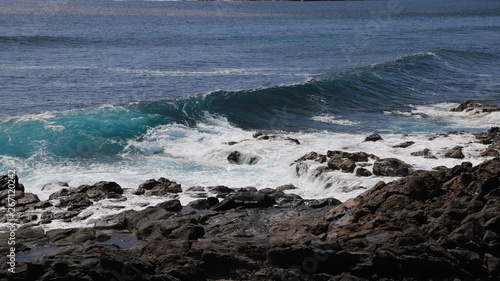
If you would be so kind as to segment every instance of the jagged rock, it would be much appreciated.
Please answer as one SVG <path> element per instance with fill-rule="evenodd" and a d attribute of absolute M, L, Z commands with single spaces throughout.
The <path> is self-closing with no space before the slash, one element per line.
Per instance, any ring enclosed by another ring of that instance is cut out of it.
<path fill-rule="evenodd" d="M 286 137 L 283 139 L 291 142 L 297 145 L 300 145 L 300 141 L 298 139 L 289 137 Z"/>
<path fill-rule="evenodd" d="M 300 163 L 307 160 L 312 160 L 321 163 L 323 163 L 327 161 L 327 156 L 325 155 L 319 154 L 316 152 L 311 152 L 294 161 L 294 163 Z"/>
<path fill-rule="evenodd" d="M 311 214 L 274 225 L 269 232 L 269 237 L 286 237 L 291 245 L 299 245 L 304 241 L 321 244 L 334 242 L 340 244 L 343 251 L 350 253 L 354 264 L 345 267 L 354 276 L 371 280 L 375 276 L 389 280 L 405 279 L 410 280 L 459 278 L 465 280 L 477 278 L 491 280 L 500 277 L 496 263 L 500 247 L 499 236 L 500 209 L 496 204 L 500 198 L 500 159 L 496 158 L 473 168 L 470 163 L 464 163 L 451 169 L 429 172 L 419 172 L 388 184 L 381 182 L 361 195 L 325 212 L 321 219 L 317 214 Z M 318 269 L 329 264 L 317 261 L 317 273 L 329 273 L 326 268 Z"/>
<path fill-rule="evenodd" d="M 388 158 L 384 159 L 378 160 L 373 164 L 373 174 L 380 176 L 393 176 L 391 177 L 400 176 L 406 176 L 412 174 L 414 171 L 412 166 L 398 159 L 394 158 Z"/>
<path fill-rule="evenodd" d="M 50 195 L 49 198 L 51 200 L 76 194 L 85 194 L 91 199 L 97 201 L 107 198 L 122 198 L 123 190 L 120 185 L 115 182 L 100 181 L 92 185 L 82 185 L 77 188 L 64 188 Z"/>
<path fill-rule="evenodd" d="M 205 192 L 205 188 L 201 186 L 194 186 L 189 188 L 185 191 L 196 192 Z"/>
<path fill-rule="evenodd" d="M 445 153 L 445 156 L 446 158 L 450 158 L 463 159 L 465 156 L 462 151 L 463 147 L 459 146 L 455 146 L 455 147 L 449 150 Z"/>
<path fill-rule="evenodd" d="M 92 228 L 71 228 L 69 229 L 56 229 L 47 231 L 46 235 L 50 243 L 60 246 L 65 245 L 75 245 L 82 244 L 86 242 L 95 240 L 95 230 Z"/>
<path fill-rule="evenodd" d="M 406 142 L 393 146 L 393 148 L 406 148 L 416 143 L 413 141 L 406 141 Z"/>
<path fill-rule="evenodd" d="M 492 105 L 484 104 L 474 103 L 470 101 L 467 101 L 463 102 L 455 108 L 454 108 L 449 111 L 454 112 L 473 112 L 474 114 L 483 113 L 487 113 L 491 112 L 500 111 L 500 107 L 496 105 Z"/>
<path fill-rule="evenodd" d="M 23 206 L 33 204 L 40 202 L 40 201 L 37 195 L 32 193 L 24 193 L 23 197 L 19 198 L 16 202 L 16 206 Z"/>
<path fill-rule="evenodd" d="M 208 187 L 208 190 L 213 193 L 218 195 L 222 195 L 227 194 L 234 192 L 234 189 L 232 189 L 226 186 L 210 186 L 212 187 Z"/>
<path fill-rule="evenodd" d="M 369 141 L 375 142 L 376 141 L 383 140 L 381 136 L 379 134 L 375 133 L 373 134 L 372 134 L 366 137 L 364 141 L 366 142 Z"/>
<path fill-rule="evenodd" d="M 208 209 L 213 206 L 219 203 L 219 201 L 217 198 L 213 197 L 209 197 L 205 199 L 200 199 L 192 201 L 186 206 L 188 206 L 198 210 L 201 210 Z"/>
<path fill-rule="evenodd" d="M 264 135 L 263 134 L 262 132 L 257 132 L 253 134 L 253 138 L 257 138 Z"/>
<path fill-rule="evenodd" d="M 106 240 L 111 236 L 92 228 L 48 230 L 45 234 L 41 227 L 26 227 L 16 233 L 16 250 L 48 250 L 41 259 L 18 261 L 15 274 L 9 274 L 7 262 L 0 264 L 0 280 L 16 281 L 21 280 L 191 280 L 195 281 L 218 280 L 302 280 L 306 281 L 331 280 L 500 280 L 500 157 L 473 167 L 470 162 L 437 171 L 419 171 L 390 183 L 380 182 L 362 194 L 343 203 L 331 198 L 316 200 L 291 200 L 280 205 L 270 204 L 268 199 L 261 200 L 266 207 L 255 207 L 259 198 L 279 198 L 284 193 L 271 189 L 251 192 L 244 188 L 225 193 L 230 197 L 220 203 L 234 205 L 223 211 L 182 208 L 178 200 L 167 201 L 140 211 L 129 210 L 106 218 L 99 225 L 114 225 L 113 231 L 127 230 L 138 238 L 133 248 L 124 249 L 112 244 L 97 244 L 96 241 Z M 58 197 L 59 201 L 69 197 L 86 196 L 86 193 L 73 193 Z M 0 240 L 8 241 L 6 235 L 0 232 Z M 1 254 L 6 256 L 5 247 L 0 249 Z M 53 216 L 45 212 L 42 219 Z M 24 252 L 15 252 L 20 257 Z"/>
<path fill-rule="evenodd" d="M 87 185 L 82 185 L 75 189 L 75 193 L 84 193 L 88 195 L 90 199 L 98 201 L 107 198 L 120 198 L 123 193 L 123 190 L 120 185 L 115 182 L 100 181 L 91 186 Z"/>
<path fill-rule="evenodd" d="M 500 152 L 498 150 L 488 147 L 485 151 L 480 154 L 480 156 L 485 157 L 496 157 L 500 156 Z"/>
<path fill-rule="evenodd" d="M 414 152 L 410 153 L 410 155 L 415 156 L 420 156 L 429 159 L 437 159 L 437 157 L 431 154 L 433 153 L 428 149 L 426 148 L 421 151 Z"/>
<path fill-rule="evenodd" d="M 83 193 L 75 193 L 68 196 L 62 197 L 60 200 L 59 204 L 56 205 L 56 207 L 67 207 L 68 212 L 69 211 L 81 211 L 86 208 L 92 205 L 93 204 L 90 200 L 89 196 L 87 194 Z"/>
<path fill-rule="evenodd" d="M 171 200 L 160 203 L 155 206 L 166 210 L 172 212 L 178 212 L 182 210 L 182 206 L 179 200 L 175 199 L 176 200 Z"/>
<path fill-rule="evenodd" d="M 291 190 L 298 189 L 295 185 L 291 184 L 286 184 L 288 185 L 282 185 L 275 188 L 276 192 L 282 192 L 286 190 Z"/>
<path fill-rule="evenodd" d="M 148 180 L 140 185 L 136 191 L 133 193 L 137 195 L 154 196 L 165 196 L 174 193 L 181 193 L 182 191 L 181 184 L 169 180 L 162 177 L 157 180 L 153 179 Z"/>
<path fill-rule="evenodd" d="M 24 192 L 24 185 L 23 185 L 19 183 L 19 179 L 17 175 L 13 175 L 13 177 L 12 179 L 12 175 L 4 175 L 0 176 L 0 191 L 6 190 L 9 189 L 9 185 L 14 184 L 14 188 L 15 190 L 19 190 Z"/>
<path fill-rule="evenodd" d="M 245 164 L 254 165 L 258 163 L 259 162 L 259 158 L 254 156 L 248 156 L 244 155 L 238 151 L 233 151 L 228 155 L 227 160 L 232 164 L 242 165 Z"/>
<path fill-rule="evenodd" d="M 361 167 L 356 170 L 356 176 L 365 177 L 371 176 L 373 174 L 370 171 L 364 168 Z"/>

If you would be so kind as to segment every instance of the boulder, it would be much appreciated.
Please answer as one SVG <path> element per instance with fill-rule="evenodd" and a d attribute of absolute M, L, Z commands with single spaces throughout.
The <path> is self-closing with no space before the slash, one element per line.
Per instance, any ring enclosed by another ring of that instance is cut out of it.
<path fill-rule="evenodd" d="M 367 177 L 372 175 L 372 173 L 368 170 L 364 168 L 361 167 L 356 170 L 356 176 L 363 177 Z"/>
<path fill-rule="evenodd" d="M 406 142 L 398 144 L 398 145 L 393 146 L 393 148 L 406 148 L 416 143 L 413 141 L 406 141 Z"/>
<path fill-rule="evenodd" d="M 135 192 L 134 190 L 134 194 L 138 195 L 153 196 L 165 196 L 174 193 L 181 193 L 182 191 L 181 184 L 169 180 L 162 177 L 157 180 L 151 179 L 141 184 Z"/>
<path fill-rule="evenodd" d="M 450 158 L 463 159 L 465 156 L 462 151 L 463 147 L 459 146 L 456 146 L 451 149 L 450 149 L 446 152 L 444 156 L 447 158 Z"/>
<path fill-rule="evenodd" d="M 9 189 L 9 185 L 14 184 L 14 188 L 15 190 L 19 190 L 24 192 L 24 185 L 23 185 L 19 183 L 19 179 L 17 175 L 4 175 L 0 176 L 0 191 L 1 191 Z"/>
<path fill-rule="evenodd" d="M 254 165 L 258 163 L 259 162 L 259 158 L 254 156 L 248 156 L 243 154 L 238 151 L 233 151 L 228 155 L 227 160 L 232 164 L 242 165 L 245 164 Z"/>
<path fill-rule="evenodd" d="M 415 172 L 412 166 L 398 159 L 394 158 L 385 158 L 387 159 L 376 160 L 373 166 L 373 174 L 380 176 L 390 176 L 394 177 L 399 176 L 407 176 Z"/>
<path fill-rule="evenodd" d="M 219 203 L 219 201 L 217 198 L 213 197 L 209 197 L 205 199 L 200 199 L 189 202 L 187 206 L 198 210 L 203 210 L 208 209 L 213 206 Z"/>
<path fill-rule="evenodd" d="M 500 111 L 500 107 L 496 105 L 492 105 L 484 104 L 474 103 L 470 101 L 464 101 L 455 108 L 449 110 L 452 112 L 471 112 L 474 114 L 484 113 L 488 113 L 498 111 Z"/>
<path fill-rule="evenodd" d="M 369 141 L 375 142 L 381 140 L 383 140 L 381 136 L 379 134 L 375 133 L 372 134 L 366 137 L 364 141 L 366 142 Z"/>
<path fill-rule="evenodd" d="M 79 212 L 85 209 L 93 204 L 90 200 L 89 196 L 87 194 L 83 193 L 75 193 L 68 196 L 62 197 L 56 207 L 67 207 L 68 212 L 69 211 L 75 211 Z"/>
<path fill-rule="evenodd" d="M 120 185 L 115 182 L 100 181 L 91 186 L 87 185 L 83 185 L 76 188 L 75 193 L 85 193 L 93 200 L 98 201 L 107 198 L 122 198 L 123 190 Z"/>

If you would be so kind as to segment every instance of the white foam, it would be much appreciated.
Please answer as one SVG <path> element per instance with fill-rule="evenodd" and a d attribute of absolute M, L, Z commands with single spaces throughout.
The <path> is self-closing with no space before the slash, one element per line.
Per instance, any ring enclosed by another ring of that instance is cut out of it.
<path fill-rule="evenodd" d="M 451 167 L 465 161 L 469 161 L 476 165 L 487 159 L 478 155 L 487 147 L 475 142 L 474 136 L 469 133 L 435 137 L 429 140 L 434 135 L 424 134 L 414 134 L 406 136 L 393 134 L 385 134 L 382 141 L 374 142 L 362 142 L 367 134 L 354 134 L 326 132 L 288 134 L 300 140 L 300 146 L 286 140 L 257 140 L 252 137 L 253 132 L 245 131 L 232 126 L 224 118 L 211 120 L 194 128 L 181 125 L 165 125 L 150 129 L 143 137 L 141 141 L 136 140 L 130 141 L 125 151 L 120 155 L 121 159 L 98 163 L 49 163 L 42 157 L 34 157 L 26 160 L 9 157 L 0 157 L 0 166 L 16 168 L 26 191 L 37 193 L 42 201 L 56 190 L 40 190 L 47 183 L 67 182 L 71 187 L 103 181 L 117 181 L 126 191 L 127 201 L 119 201 L 105 200 L 97 202 L 78 217 L 89 217 L 69 224 L 54 222 L 46 227 L 50 228 L 79 226 L 92 224 L 99 217 L 129 209 L 140 209 L 148 205 L 153 205 L 170 198 L 137 196 L 131 193 L 146 179 L 164 177 L 182 184 L 184 190 L 192 186 L 202 186 L 225 185 L 232 188 L 251 186 L 258 188 L 275 188 L 280 185 L 294 184 L 300 189 L 288 191 L 306 198 L 319 198 L 334 197 L 342 201 L 349 199 L 371 187 L 380 180 L 391 181 L 397 178 L 372 176 L 368 177 L 357 177 L 353 174 L 338 171 L 326 174 L 319 178 L 312 177 L 312 168 L 302 176 L 298 177 L 293 162 L 305 154 L 314 151 L 324 154 L 329 150 L 338 150 L 352 152 L 365 151 L 385 158 L 394 157 L 413 165 L 417 169 L 428 169 L 442 165 Z M 229 163 L 227 156 L 233 151 L 238 151 L 244 155 L 260 157 L 256 165 L 237 165 Z M 456 145 L 464 146 L 465 159 L 456 159 L 444 158 L 444 152 Z M 423 150 L 425 148 L 429 149 L 439 159 L 427 159 L 422 157 L 410 156 L 411 152 Z M 183 205 L 195 199 L 190 193 L 185 192 L 178 195 Z M 407 148 L 393 148 L 404 141 L 414 141 L 415 144 Z M 233 145 L 227 145 L 232 141 L 239 142 Z"/>
<path fill-rule="evenodd" d="M 326 114 L 322 114 L 324 115 L 320 115 L 314 116 L 311 118 L 311 120 L 321 122 L 339 125 L 352 125 L 360 123 L 358 122 L 352 121 L 344 119 L 340 119 L 343 117 Z"/>
<path fill-rule="evenodd" d="M 457 107 L 459 103 L 435 103 L 437 104 L 421 105 L 408 105 L 412 108 L 409 112 L 397 111 L 384 111 L 384 114 L 389 115 L 396 115 L 408 117 L 419 120 L 425 119 L 432 121 L 446 123 L 449 129 L 466 130 L 488 129 L 495 126 L 499 126 L 500 122 L 500 112 L 482 113 L 478 113 L 474 111 L 466 112 L 453 112 L 449 110 Z"/>

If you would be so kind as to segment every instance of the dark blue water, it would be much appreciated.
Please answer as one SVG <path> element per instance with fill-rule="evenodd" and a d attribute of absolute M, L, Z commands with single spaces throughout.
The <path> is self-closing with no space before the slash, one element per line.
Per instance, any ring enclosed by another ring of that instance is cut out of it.
<path fill-rule="evenodd" d="M 231 125 L 241 129 L 298 132 L 320 131 L 358 133 L 375 131 L 400 133 L 445 131 L 458 128 L 452 117 L 441 116 L 438 109 L 434 114 L 415 112 L 415 108 L 469 100 L 500 105 L 500 1 L 438 1 L 294 2 L 115 2 L 41 1 L 25 6 L 13 1 L 0 1 L 3 7 L 0 16 L 0 156 L 28 158 L 34 155 L 54 156 L 63 158 L 113 156 L 122 152 L 130 140 L 138 140 L 158 126 L 176 124 L 194 127 L 210 118 L 226 118 Z M 459 129 L 479 130 L 476 125 L 459 125 Z"/>

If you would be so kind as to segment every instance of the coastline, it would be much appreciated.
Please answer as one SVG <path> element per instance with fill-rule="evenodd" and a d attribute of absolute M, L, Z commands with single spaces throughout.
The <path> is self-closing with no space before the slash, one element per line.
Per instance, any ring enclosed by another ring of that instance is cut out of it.
<path fill-rule="evenodd" d="M 105 201 L 126 203 L 127 195 L 117 182 L 102 182 L 73 188 L 59 184 L 61 189 L 42 202 L 35 194 L 25 192 L 20 179 L 7 175 L 2 178 L 2 195 L 10 183 L 15 185 L 16 212 L 18 227 L 13 232 L 3 228 L 1 239 L 6 241 L 15 233 L 15 273 L 9 272 L 9 263 L 3 263 L 0 278 L 11 280 L 52 280 L 59 278 L 83 280 L 266 280 L 368 280 L 383 278 L 387 280 L 418 280 L 429 278 L 455 278 L 471 280 L 494 280 L 500 276 L 498 219 L 500 215 L 498 206 L 500 182 L 500 128 L 492 128 L 486 132 L 474 132 L 475 139 L 487 149 L 477 153 L 490 159 L 476 166 L 468 161 L 453 167 L 429 167 L 429 171 L 418 170 L 400 160 L 363 152 L 353 153 L 343 151 L 311 152 L 292 163 L 297 171 L 313 169 L 317 177 L 332 172 L 356 174 L 361 177 L 374 174 L 387 176 L 390 182 L 381 181 L 352 199 L 342 202 L 334 198 L 304 199 L 294 193 L 298 187 L 288 185 L 258 190 L 254 187 L 230 188 L 223 186 L 181 188 L 180 184 L 164 178 L 147 180 L 133 192 L 134 196 L 166 198 L 161 203 L 138 210 L 129 210 L 97 219 L 91 226 L 75 228 L 44 228 L 52 220 L 72 221 L 94 204 Z M 250 165 L 254 160 L 235 152 L 227 157 L 229 162 Z M 184 205 L 174 196 L 181 192 L 190 192 L 200 198 Z M 462 159 L 462 148 L 451 144 L 443 157 Z M 374 133 L 364 140 L 375 144 L 383 138 Z M 253 137 L 262 141 L 281 137 L 258 134 Z M 414 144 L 405 140 L 397 149 L 407 149 Z M 436 157 L 421 150 L 417 157 Z M 9 248 L 2 248 L 2 255 L 9 257 Z M 294 139 L 282 137 L 280 141 L 301 142 Z M 450 131 L 449 135 L 467 133 Z"/>

